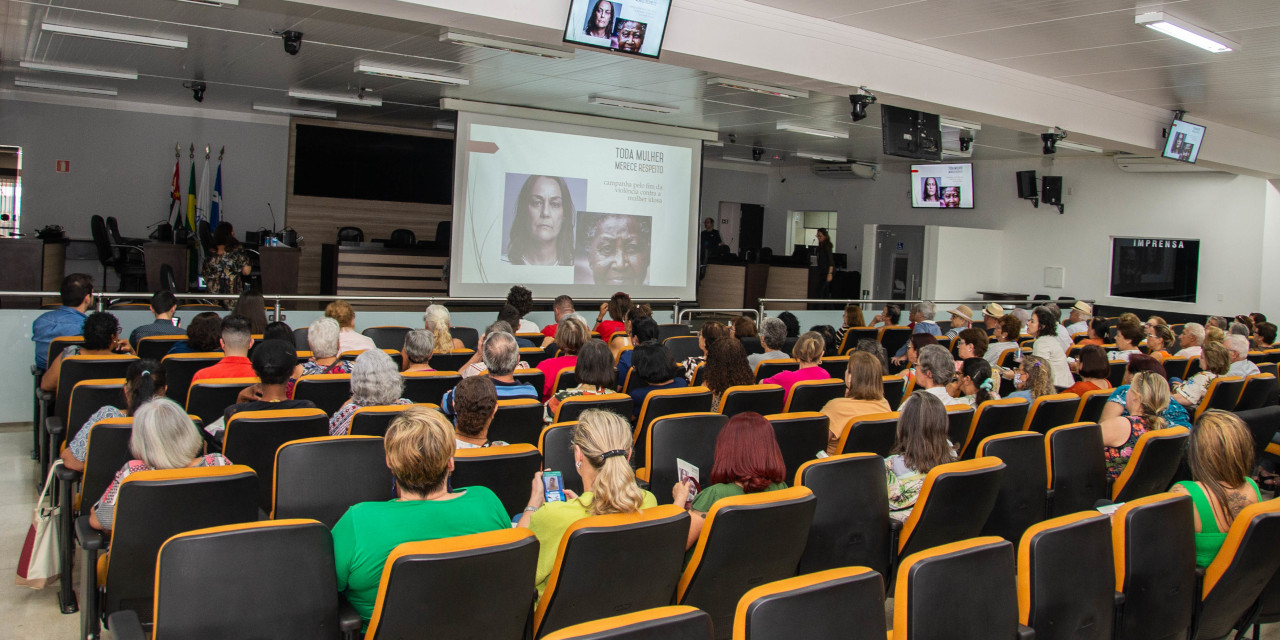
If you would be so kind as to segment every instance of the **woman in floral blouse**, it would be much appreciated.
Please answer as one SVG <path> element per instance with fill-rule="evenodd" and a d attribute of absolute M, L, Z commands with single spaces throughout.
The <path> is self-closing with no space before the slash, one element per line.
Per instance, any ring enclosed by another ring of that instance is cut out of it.
<path fill-rule="evenodd" d="M 1104 445 L 1103 450 L 1108 478 L 1117 478 L 1128 464 L 1137 442 L 1144 432 L 1165 428 L 1165 420 L 1161 415 L 1167 408 L 1170 402 L 1170 390 L 1167 381 L 1156 372 L 1144 371 L 1134 375 L 1126 393 L 1125 404 L 1129 415 L 1106 418 L 1100 421 Z"/>
<path fill-rule="evenodd" d="M 893 454 L 885 459 L 885 464 L 890 516 L 901 523 L 910 515 L 928 473 L 933 467 L 957 460 L 954 448 L 947 438 L 948 417 L 946 409 L 938 397 L 924 390 L 912 392 L 902 407 L 897 429 L 897 439 Z"/>
<path fill-rule="evenodd" d="M 220 222 L 213 233 L 212 244 L 201 274 L 205 281 L 208 292 L 215 294 L 241 294 L 243 287 L 243 277 L 248 276 L 251 270 L 246 252 L 241 248 L 231 224 L 227 222 Z"/>

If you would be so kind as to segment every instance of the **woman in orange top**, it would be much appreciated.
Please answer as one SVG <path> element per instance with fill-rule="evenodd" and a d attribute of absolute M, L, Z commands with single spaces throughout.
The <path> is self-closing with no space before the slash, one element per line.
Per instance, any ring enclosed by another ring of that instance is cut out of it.
<path fill-rule="evenodd" d="M 1167 350 L 1170 344 L 1175 344 L 1175 339 L 1172 331 L 1168 325 L 1164 324 L 1159 324 L 1151 327 L 1148 334 L 1146 341 L 1149 351 L 1149 355 L 1155 358 L 1160 362 L 1171 355 Z"/>
<path fill-rule="evenodd" d="M 1096 345 L 1086 345 L 1080 350 L 1079 359 L 1080 366 L 1078 372 L 1082 380 L 1065 390 L 1066 393 L 1072 393 L 1082 396 L 1088 391 L 1109 389 L 1113 386 L 1109 381 L 1110 366 L 1105 353 L 1101 347 Z"/>

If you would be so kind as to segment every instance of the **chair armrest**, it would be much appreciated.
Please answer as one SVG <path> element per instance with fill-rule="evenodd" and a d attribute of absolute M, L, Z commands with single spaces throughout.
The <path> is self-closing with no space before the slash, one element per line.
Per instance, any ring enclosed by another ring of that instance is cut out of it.
<path fill-rule="evenodd" d="M 890 517 L 889 524 L 889 566 L 891 574 L 895 573 L 898 560 L 899 540 L 901 530 L 904 524 Z"/>
<path fill-rule="evenodd" d="M 339 596 L 339 607 L 338 614 L 339 628 L 345 638 L 354 638 L 358 636 L 363 624 L 363 619 L 350 603 L 343 596 Z"/>
<path fill-rule="evenodd" d="M 1019 624 L 1018 627 L 1017 636 L 1018 640 L 1034 640 L 1035 636 L 1035 630 L 1027 626 Z"/>
<path fill-rule="evenodd" d="M 1123 607 L 1126 601 L 1126 597 L 1125 593 L 1118 591 L 1113 592 L 1113 598 L 1114 606 L 1118 608 Z"/>
<path fill-rule="evenodd" d="M 37 387 L 35 390 L 35 397 L 42 402 L 51 403 L 55 398 L 54 392 L 44 390 Z"/>
<path fill-rule="evenodd" d="M 130 609 L 123 609 L 108 616 L 108 628 L 116 640 L 146 640 L 146 635 L 136 612 Z"/>
<path fill-rule="evenodd" d="M 107 537 L 102 531 L 92 528 L 89 522 L 91 516 L 85 515 L 76 519 L 75 524 L 75 531 L 77 540 L 81 548 L 87 550 L 100 550 L 106 548 L 108 541 Z"/>
<path fill-rule="evenodd" d="M 50 435 L 59 436 L 65 431 L 65 422 L 62 416 L 50 416 L 45 419 L 45 429 Z"/>
<path fill-rule="evenodd" d="M 63 465 L 59 464 L 55 473 L 55 475 L 59 481 L 70 484 L 81 480 L 82 472 L 73 470 L 67 468 Z"/>

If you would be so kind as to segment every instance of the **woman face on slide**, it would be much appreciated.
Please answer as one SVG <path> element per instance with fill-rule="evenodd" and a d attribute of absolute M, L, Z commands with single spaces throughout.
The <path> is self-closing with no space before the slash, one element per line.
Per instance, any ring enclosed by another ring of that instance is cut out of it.
<path fill-rule="evenodd" d="M 530 221 L 530 231 L 533 238 L 544 243 L 554 243 L 559 235 L 563 221 L 563 195 L 556 180 L 545 176 L 537 179 L 530 191 L 529 200 L 525 204 Z"/>
<path fill-rule="evenodd" d="M 587 251 L 587 257 L 595 284 L 610 285 L 637 285 L 643 282 L 649 264 L 649 253 L 645 240 L 641 235 L 638 223 L 634 218 L 622 216 L 606 216 L 597 223 L 596 233 Z"/>
<path fill-rule="evenodd" d="M 938 187 L 936 179 L 932 178 L 926 178 L 925 185 L 925 198 L 931 200 L 936 200 L 938 195 Z"/>
<path fill-rule="evenodd" d="M 593 26 L 594 30 L 607 30 L 612 21 L 613 15 L 613 6 L 611 2 L 600 0 L 596 5 L 594 13 Z"/>

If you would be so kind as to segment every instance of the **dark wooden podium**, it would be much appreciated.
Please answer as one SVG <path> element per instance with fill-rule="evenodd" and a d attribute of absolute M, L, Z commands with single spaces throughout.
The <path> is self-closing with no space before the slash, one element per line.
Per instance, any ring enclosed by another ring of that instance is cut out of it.
<path fill-rule="evenodd" d="M 280 246 L 262 246 L 258 248 L 259 256 L 259 267 L 262 284 L 262 294 L 267 295 L 290 295 L 297 294 L 298 288 L 299 261 L 301 252 L 300 248 Z"/>
<path fill-rule="evenodd" d="M 159 291 L 163 286 L 161 275 L 161 267 L 166 264 L 172 268 L 176 289 L 175 293 L 184 293 L 188 291 L 188 255 L 189 247 L 185 244 L 176 244 L 156 242 L 150 242 L 143 245 L 147 287 L 150 292 Z"/>

